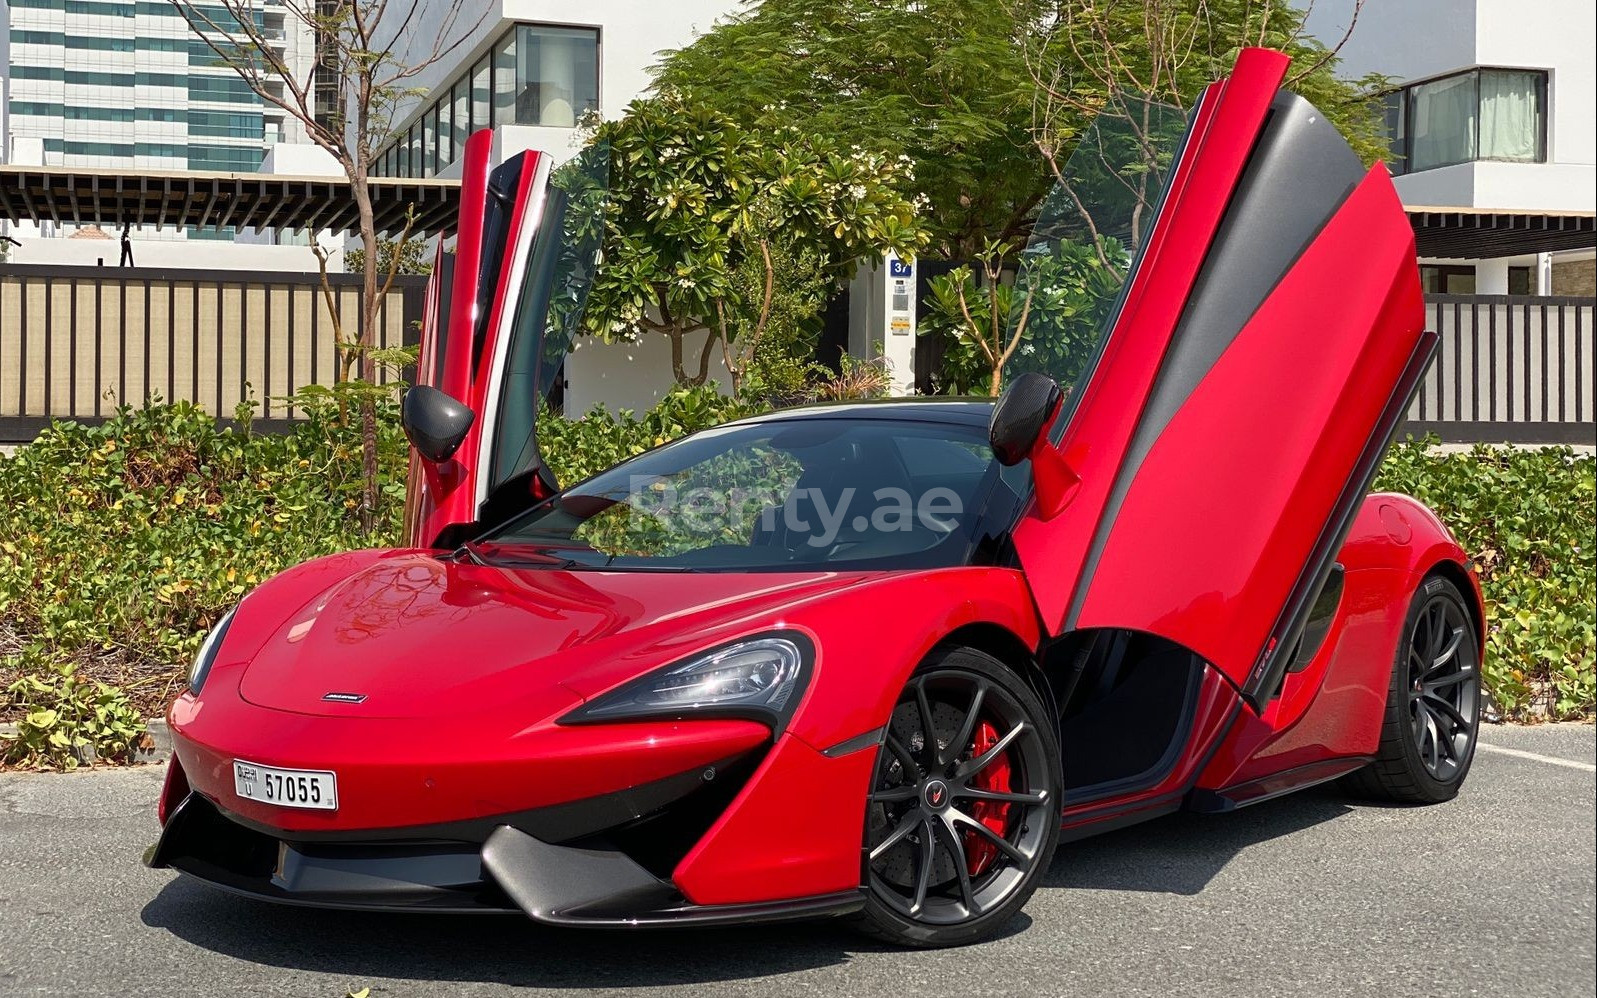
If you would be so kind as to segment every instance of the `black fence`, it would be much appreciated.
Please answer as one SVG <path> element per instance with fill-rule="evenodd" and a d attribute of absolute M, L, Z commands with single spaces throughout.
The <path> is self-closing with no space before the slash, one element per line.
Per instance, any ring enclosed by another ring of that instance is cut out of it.
<path fill-rule="evenodd" d="M 356 323 L 361 292 L 359 275 L 332 274 L 333 302 L 326 301 L 318 275 L 0 264 L 0 443 L 29 441 L 52 418 L 103 420 L 122 403 L 137 405 L 150 398 L 195 401 L 220 418 L 231 417 L 238 402 L 253 398 L 264 428 L 285 427 L 296 415 L 282 399 L 309 385 L 335 381 L 334 313 Z M 1433 295 L 1426 298 L 1427 324 L 1441 335 L 1440 350 L 1409 412 L 1405 433 L 1438 435 L 1444 442 L 1593 443 L 1597 438 L 1597 402 L 1594 398 L 1593 298 Z M 424 306 L 425 277 L 400 277 L 382 307 L 374 341 L 382 347 L 413 343 Z M 920 339 L 916 367 L 935 359 L 935 339 Z"/>
<path fill-rule="evenodd" d="M 0 442 L 29 441 L 53 417 L 92 422 L 109 417 L 120 404 L 140 405 L 150 398 L 196 401 L 218 417 L 230 418 L 241 401 L 253 398 L 263 429 L 286 427 L 296 414 L 282 399 L 310 385 L 335 381 L 334 315 L 352 327 L 360 322 L 360 275 L 330 274 L 331 302 L 317 274 L 0 264 Z M 414 342 L 423 307 L 425 277 L 400 276 L 381 307 L 374 343 L 385 348 Z"/>
<path fill-rule="evenodd" d="M 1431 295 L 1426 298 L 1427 326 L 1441 336 L 1438 353 L 1409 411 L 1405 432 L 1417 435 L 1433 433 L 1446 442 L 1570 443 L 1590 445 L 1597 441 L 1597 414 L 1594 410 L 1593 359 L 1593 298 L 1531 297 L 1496 295 Z"/>

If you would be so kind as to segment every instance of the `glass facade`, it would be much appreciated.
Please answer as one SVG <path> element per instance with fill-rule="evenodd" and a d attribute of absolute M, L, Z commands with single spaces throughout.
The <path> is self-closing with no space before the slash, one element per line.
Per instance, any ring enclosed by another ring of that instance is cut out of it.
<path fill-rule="evenodd" d="M 1547 73 L 1538 71 L 1482 68 L 1411 84 L 1382 96 L 1392 173 L 1409 173 L 1478 160 L 1546 162 Z"/>
<path fill-rule="evenodd" d="M 387 176 L 428 177 L 447 167 L 462 154 L 467 136 L 481 128 L 509 124 L 575 128 L 587 113 L 599 110 L 599 29 L 517 23 L 499 37 L 480 58 L 430 96 L 430 101 L 376 158 L 376 171 Z"/>
<path fill-rule="evenodd" d="M 3 91 L 8 98 L 5 143 L 22 137 L 42 144 L 45 165 L 128 171 L 183 168 L 207 171 L 252 172 L 259 170 L 269 142 L 282 130 L 282 112 L 270 107 L 220 59 L 171 0 L 0 0 L 0 10 L 11 9 L 0 43 L 10 42 Z M 260 29 L 267 45 L 280 45 L 296 74 L 305 68 L 301 54 L 313 35 L 280 0 L 224 8 L 214 0 L 201 0 L 199 11 L 226 29 L 251 24 Z M 233 239 L 233 230 L 181 233 L 191 238 Z"/>

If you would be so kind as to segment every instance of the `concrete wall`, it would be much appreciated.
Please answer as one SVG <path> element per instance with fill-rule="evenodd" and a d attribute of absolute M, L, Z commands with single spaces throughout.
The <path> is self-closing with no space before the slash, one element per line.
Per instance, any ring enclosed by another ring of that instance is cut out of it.
<path fill-rule="evenodd" d="M 565 413 L 572 418 L 585 414 L 602 403 L 612 413 L 627 408 L 639 414 L 656 404 L 674 385 L 670 355 L 670 342 L 664 335 L 649 333 L 634 343 L 606 343 L 591 337 L 581 337 L 566 363 Z M 713 345 L 708 378 L 725 394 L 730 390 L 730 380 L 719 349 Z M 686 369 L 695 370 L 707 333 L 698 333 L 687 336 L 684 351 Z"/>

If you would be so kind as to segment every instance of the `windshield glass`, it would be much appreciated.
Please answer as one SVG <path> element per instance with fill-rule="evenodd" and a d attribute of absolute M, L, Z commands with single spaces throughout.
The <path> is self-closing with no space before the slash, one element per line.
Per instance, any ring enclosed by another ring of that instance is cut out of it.
<path fill-rule="evenodd" d="M 1149 102 L 1122 99 L 1112 102 L 1076 141 L 1072 153 L 1057 166 L 1055 187 L 1042 204 L 1027 246 L 1014 267 L 1013 297 L 1004 342 L 1016 346 L 1005 372 L 1006 380 L 1034 370 L 1052 377 L 1066 392 L 1067 408 L 1093 365 L 1110 328 L 1163 193 L 1167 171 L 1179 151 L 1187 120 L 1181 109 Z"/>
<path fill-rule="evenodd" d="M 841 416 L 776 420 L 711 429 L 669 444 L 619 465 L 543 503 L 474 545 L 471 552 L 488 563 L 622 569 L 775 571 L 838 567 L 868 569 L 937 567 L 965 564 L 986 533 L 993 508 L 1011 509 L 1027 472 L 1022 466 L 1000 472 L 981 425 Z"/>

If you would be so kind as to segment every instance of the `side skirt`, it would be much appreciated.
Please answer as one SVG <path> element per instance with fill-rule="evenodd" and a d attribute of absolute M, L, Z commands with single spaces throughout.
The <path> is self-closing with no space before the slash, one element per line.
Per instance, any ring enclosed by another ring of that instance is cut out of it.
<path fill-rule="evenodd" d="M 1214 790 L 1194 789 L 1188 794 L 1186 809 L 1202 813 L 1224 813 L 1274 798 L 1332 780 L 1357 770 L 1373 761 L 1374 756 L 1352 756 L 1319 761 L 1239 784 Z"/>

